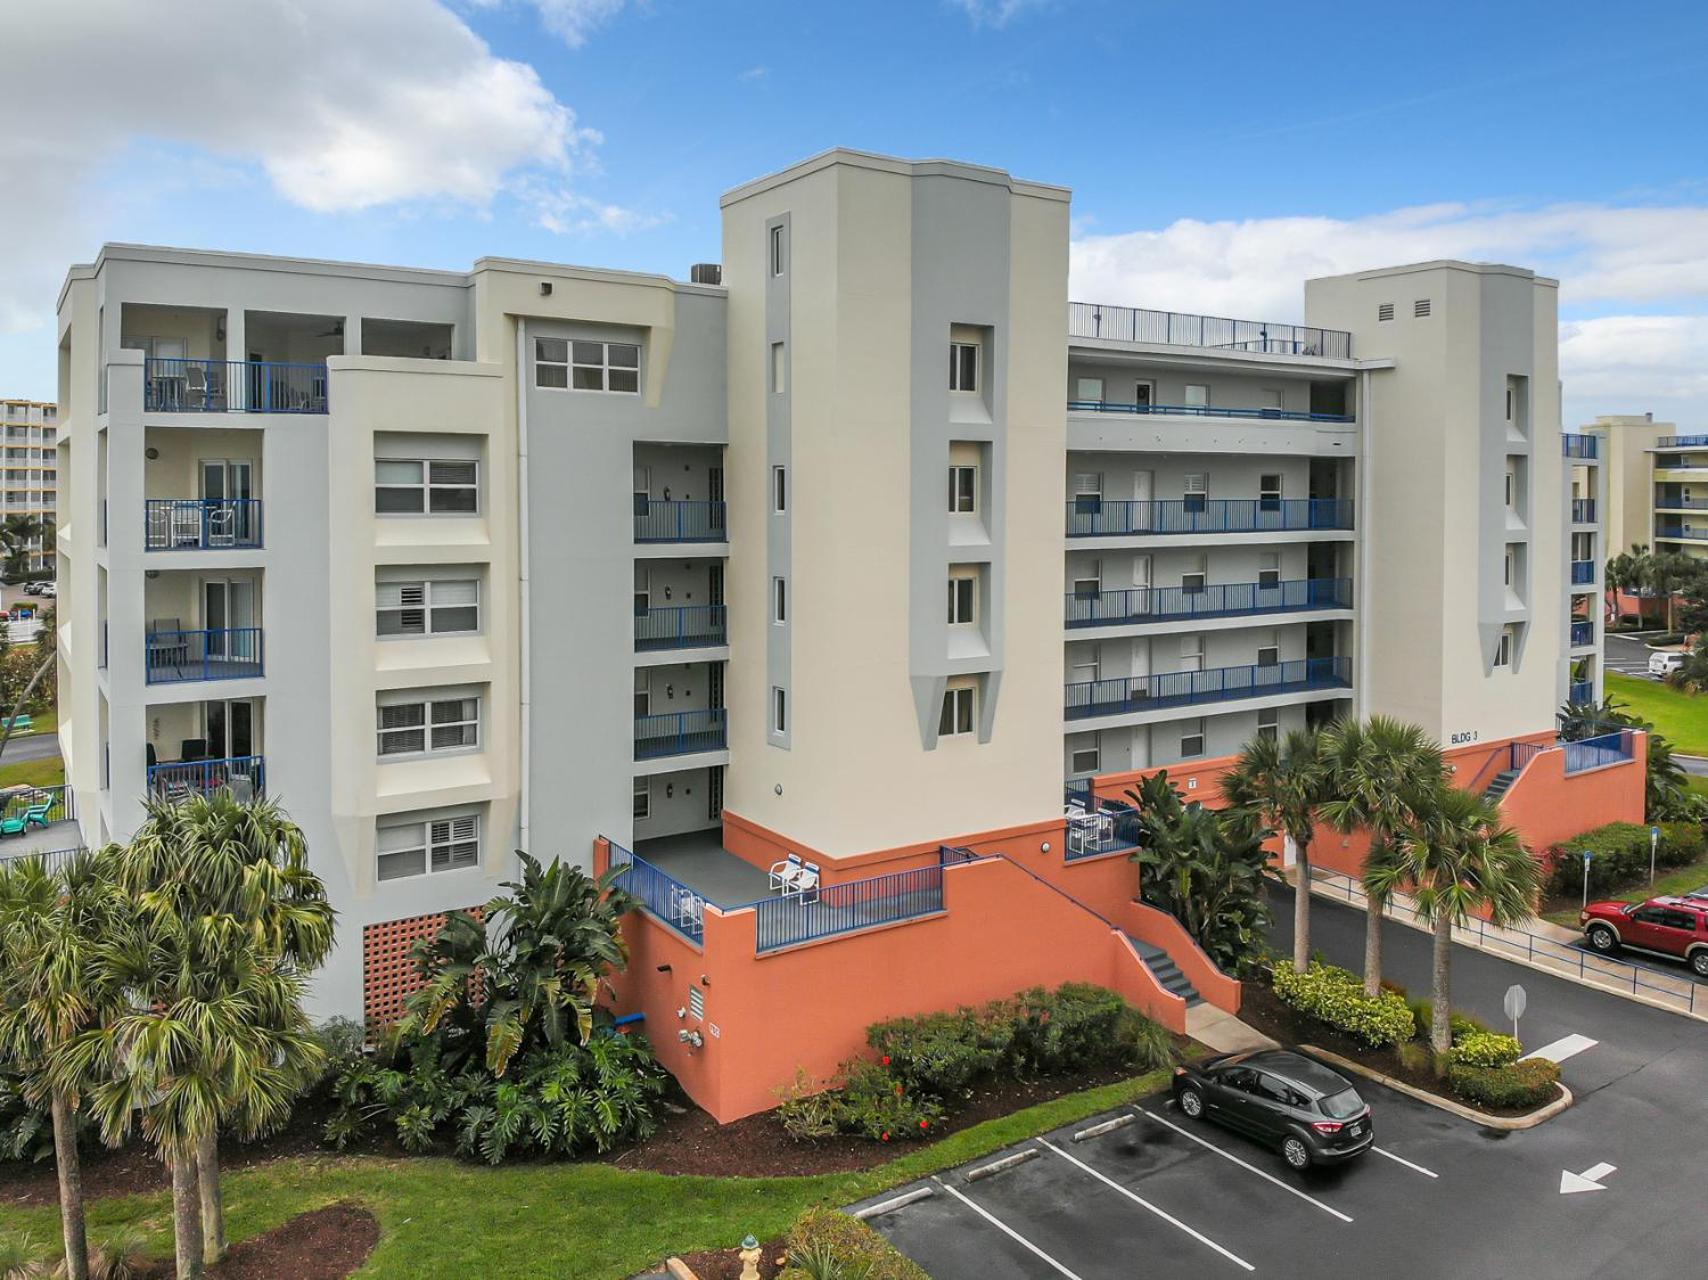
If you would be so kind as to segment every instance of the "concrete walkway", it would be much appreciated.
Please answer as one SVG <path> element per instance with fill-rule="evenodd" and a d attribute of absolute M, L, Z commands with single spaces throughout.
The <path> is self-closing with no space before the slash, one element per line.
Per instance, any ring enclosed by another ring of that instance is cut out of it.
<path fill-rule="evenodd" d="M 1243 1022 L 1235 1015 L 1215 1007 L 1206 1002 L 1190 1007 L 1187 1011 L 1186 1028 L 1189 1036 L 1219 1053 L 1227 1053 L 1277 1047 L 1277 1043 Z"/>

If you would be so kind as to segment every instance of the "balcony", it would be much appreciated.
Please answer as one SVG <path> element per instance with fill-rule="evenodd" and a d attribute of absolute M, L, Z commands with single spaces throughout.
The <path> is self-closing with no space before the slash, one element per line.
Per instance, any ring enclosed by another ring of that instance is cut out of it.
<path fill-rule="evenodd" d="M 1655 510 L 1680 510 L 1687 511 L 1708 510 L 1708 498 L 1687 498 L 1676 496 L 1663 496 L 1655 499 L 1654 504 Z"/>
<path fill-rule="evenodd" d="M 0 795 L 0 816 L 7 820 L 22 821 L 22 830 L 0 837 L 0 863 L 29 856 L 43 856 L 51 871 L 83 845 L 81 831 L 76 821 L 74 793 L 68 786 L 10 788 Z"/>
<path fill-rule="evenodd" d="M 1630 761 L 1634 758 L 1634 736 L 1630 729 L 1619 729 L 1591 738 L 1563 743 L 1565 755 L 1564 772 L 1568 775 L 1587 770 Z"/>
<path fill-rule="evenodd" d="M 149 358 L 144 361 L 144 410 L 150 412 L 177 413 L 304 413 L 325 414 L 328 410 L 327 369 L 324 363 Z"/>
<path fill-rule="evenodd" d="M 1563 453 L 1565 457 L 1592 460 L 1598 458 L 1598 438 L 1592 435 L 1567 433 L 1562 435 Z"/>
<path fill-rule="evenodd" d="M 1569 684 L 1568 693 L 1568 703 L 1575 705 L 1589 705 L 1594 703 L 1594 686 L 1592 681 L 1580 681 Z"/>
<path fill-rule="evenodd" d="M 1070 301 L 1068 336 L 1128 342 L 1205 348 L 1237 352 L 1302 356 L 1349 360 L 1352 336 L 1347 332 L 1290 324 L 1235 319 Z"/>
<path fill-rule="evenodd" d="M 259 677 L 263 674 L 263 635 L 260 627 L 196 630 L 154 630 L 147 633 L 145 663 L 146 683 L 153 684 Z"/>
<path fill-rule="evenodd" d="M 1570 570 L 1570 580 L 1572 585 L 1590 585 L 1594 583 L 1596 572 L 1596 566 L 1594 560 L 1571 561 Z"/>
<path fill-rule="evenodd" d="M 1570 625 L 1570 646 L 1574 648 L 1589 646 L 1594 643 L 1594 622 L 1587 620 L 1573 620 Z"/>
<path fill-rule="evenodd" d="M 1688 541 L 1708 540 L 1708 528 L 1695 528 L 1670 524 L 1664 524 L 1657 528 L 1655 535 L 1657 539 Z"/>
<path fill-rule="evenodd" d="M 1077 537 L 1352 530 L 1353 526 L 1353 500 L 1332 498 L 1279 499 L 1117 500 L 1083 497 L 1069 500 L 1066 505 L 1066 536 Z"/>
<path fill-rule="evenodd" d="M 1659 438 L 1655 447 L 1660 450 L 1683 448 L 1708 448 L 1708 435 L 1687 435 L 1683 436 L 1671 436 Z"/>
<path fill-rule="evenodd" d="M 145 501 L 145 550 L 150 551 L 183 550 L 220 550 L 258 548 L 262 545 L 262 505 L 259 499 L 205 500 L 149 499 Z"/>
<path fill-rule="evenodd" d="M 694 500 L 686 501 L 642 498 L 637 496 L 635 503 L 635 542 L 640 543 L 676 543 L 721 542 L 728 540 L 725 501 Z"/>
<path fill-rule="evenodd" d="M 727 747 L 727 712 L 723 707 L 636 717 L 634 727 L 634 757 L 637 761 L 720 750 Z"/>
<path fill-rule="evenodd" d="M 1174 706 L 1197 705 L 1316 690 L 1349 689 L 1351 685 L 1350 657 L 1339 656 L 1293 660 L 1263 665 L 1216 668 L 1200 671 L 1124 677 L 1065 685 L 1065 717 L 1071 720 L 1147 711 Z"/>
<path fill-rule="evenodd" d="M 679 607 L 649 608 L 635 616 L 635 646 L 638 652 L 718 646 L 727 643 L 726 625 L 727 609 L 723 604 Z"/>
<path fill-rule="evenodd" d="M 196 795 L 210 795 L 224 791 L 240 802 L 265 796 L 265 759 L 260 754 L 207 760 L 172 762 L 150 765 L 147 770 L 148 791 L 151 797 L 174 802 Z"/>
<path fill-rule="evenodd" d="M 1069 413 L 1093 413 L 1133 415 L 1187 416 L 1288 421 L 1330 424 L 1350 424 L 1356 421 L 1351 415 L 1313 413 L 1267 408 L 1238 408 L 1203 405 L 1199 406 L 1184 406 L 1088 401 L 1068 401 Z"/>
<path fill-rule="evenodd" d="M 1574 524 L 1593 524 L 1596 520 L 1596 501 L 1592 498 L 1572 498 L 1571 503 L 1571 519 Z"/>
<path fill-rule="evenodd" d="M 1142 587 L 1102 591 L 1092 594 L 1066 594 L 1066 627 L 1075 628 L 1177 620 L 1248 616 L 1301 611 L 1351 608 L 1353 583 L 1347 578 L 1278 581 L 1273 583 L 1212 584 L 1197 588 L 1177 587 Z"/>

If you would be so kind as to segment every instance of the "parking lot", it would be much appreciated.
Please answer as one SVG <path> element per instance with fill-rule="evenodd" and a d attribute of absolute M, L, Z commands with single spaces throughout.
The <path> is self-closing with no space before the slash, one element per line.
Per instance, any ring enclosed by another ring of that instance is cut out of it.
<path fill-rule="evenodd" d="M 969 1181 L 964 1167 L 886 1194 L 878 1200 L 928 1188 L 930 1197 L 874 1217 L 871 1222 L 938 1280 L 1219 1276 L 1435 1278 L 1568 1277 L 1696 1275 L 1708 1250 L 1708 1221 L 1700 1214 L 1697 1153 L 1708 1141 L 1708 1121 L 1700 1101 L 1708 1087 L 1708 1026 L 1461 948 L 1455 949 L 1456 1002 L 1499 1025 L 1501 992 L 1514 981 L 1526 986 L 1531 1007 L 1522 1030 L 1527 1045 L 1559 1057 L 1577 1101 L 1567 1112 L 1530 1131 L 1489 1130 L 1360 1079 L 1356 1085 L 1375 1109 L 1377 1150 L 1344 1167 L 1294 1174 L 1274 1154 L 1235 1134 L 1181 1117 L 1165 1094 L 975 1161 L 974 1170 L 1010 1155 L 1037 1152 L 1009 1169 Z M 1314 943 L 1343 964 L 1362 943 L 1362 913 L 1325 902 L 1314 909 Z M 1384 936 L 1390 973 L 1421 990 L 1427 979 L 1428 938 L 1392 923 Z M 1074 1136 L 1108 1118 L 1124 1121 L 1120 1128 L 1076 1141 Z M 1600 1189 L 1569 1190 L 1586 1173 Z"/>

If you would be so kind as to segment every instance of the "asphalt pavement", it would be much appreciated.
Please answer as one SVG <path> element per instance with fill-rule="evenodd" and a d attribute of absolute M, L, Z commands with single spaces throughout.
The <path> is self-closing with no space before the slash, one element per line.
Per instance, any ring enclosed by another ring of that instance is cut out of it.
<path fill-rule="evenodd" d="M 3 756 L 0 756 L 0 766 L 47 758 L 56 758 L 59 754 L 59 742 L 56 734 L 39 732 L 26 735 L 15 734 L 6 744 Z"/>
<path fill-rule="evenodd" d="M 1648 661 L 1652 653 L 1644 640 L 1607 632 L 1603 639 L 1603 660 L 1605 669 L 1629 675 L 1648 676 Z"/>

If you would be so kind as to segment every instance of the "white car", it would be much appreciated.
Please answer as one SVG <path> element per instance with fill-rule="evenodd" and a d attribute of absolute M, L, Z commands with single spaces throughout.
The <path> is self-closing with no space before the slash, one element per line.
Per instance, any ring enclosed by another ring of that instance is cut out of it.
<path fill-rule="evenodd" d="M 1651 675 L 1662 678 L 1680 669 L 1685 661 L 1685 654 L 1678 651 L 1656 651 L 1651 654 L 1648 664 L 1648 670 Z"/>

